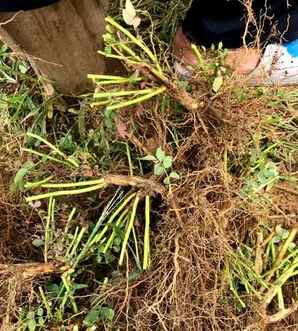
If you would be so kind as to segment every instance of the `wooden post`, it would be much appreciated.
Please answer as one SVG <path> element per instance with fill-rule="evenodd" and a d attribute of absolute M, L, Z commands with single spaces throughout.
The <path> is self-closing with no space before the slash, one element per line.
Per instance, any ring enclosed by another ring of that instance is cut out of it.
<path fill-rule="evenodd" d="M 15 13 L 0 13 L 0 37 L 3 41 L 18 54 L 27 56 L 37 74 L 47 78 L 52 82 L 59 92 L 70 95 L 82 93 L 92 86 L 86 77 L 88 73 L 103 73 L 105 70 L 105 61 L 95 52 L 102 47 L 102 42 L 101 38 L 105 28 L 104 17 L 107 0 L 61 0 L 57 3 L 47 7 L 30 11 Z"/>

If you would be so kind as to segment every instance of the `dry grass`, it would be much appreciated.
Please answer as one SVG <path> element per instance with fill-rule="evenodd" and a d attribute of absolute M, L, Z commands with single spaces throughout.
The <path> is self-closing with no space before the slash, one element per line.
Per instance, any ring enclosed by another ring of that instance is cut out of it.
<path fill-rule="evenodd" d="M 229 285 L 227 270 L 233 255 L 242 244 L 254 243 L 258 232 L 264 226 L 272 230 L 278 223 L 288 228 L 296 226 L 297 214 L 297 184 L 288 178 L 297 177 L 297 100 L 294 89 L 267 89 L 238 87 L 233 79 L 227 77 L 222 89 L 216 94 L 211 91 L 212 77 L 202 78 L 200 74 L 191 81 L 192 94 L 203 104 L 198 112 L 188 112 L 167 96 L 132 109 L 125 109 L 118 114 L 118 121 L 125 124 L 125 130 L 130 133 L 125 140 L 133 153 L 135 164 L 138 157 L 152 153 L 160 146 L 174 159 L 174 169 L 181 175 L 181 179 L 162 195 L 156 197 L 152 206 L 154 215 L 152 229 L 152 265 L 150 270 L 131 280 L 134 269 L 133 261 L 128 261 L 126 269 L 115 275 L 109 272 L 110 279 L 103 289 L 98 288 L 98 299 L 113 306 L 115 313 L 114 328 L 132 330 L 243 330 L 247 327 L 252 330 L 279 329 L 296 330 L 298 325 L 297 312 L 274 325 L 268 325 L 259 300 L 253 293 L 248 294 L 240 288 L 238 293 L 247 305 L 245 309 L 238 306 Z M 3 179 L 0 188 L 0 218 L 1 234 L 4 234 L 0 249 L 0 263 L 12 264 L 42 261 L 42 257 L 32 246 L 31 242 L 36 232 L 37 215 L 25 206 L 19 196 L 9 194 L 9 181 L 21 164 L 19 146 L 23 144 L 22 135 L 18 138 L 10 134 L 7 128 L 1 128 L 2 133 L 0 173 Z M 10 324 L 17 321 L 15 312 L 19 307 L 36 303 L 33 288 L 39 283 L 23 279 L 0 274 L 2 281 L 0 291 L 1 298 L 0 307 L 4 330 L 8 330 Z M 254 175 L 254 163 L 251 159 L 260 157 L 262 151 L 273 144 L 278 144 L 273 153 L 267 155 L 278 167 L 280 174 L 286 178 L 268 192 L 264 189 L 261 194 L 250 199 L 242 195 L 241 191 L 248 179 Z M 105 169 L 122 174 L 127 174 L 129 169 L 127 160 L 116 149 L 113 164 L 103 162 Z M 42 173 L 53 173 L 57 177 L 74 175 L 61 168 L 43 166 Z M 94 217 L 94 205 L 82 205 L 81 223 Z M 297 279 L 293 277 L 286 292 L 287 304 L 297 297 L 293 290 L 297 284 Z M 104 118 L 91 113 L 87 127 L 103 126 Z M 102 170 L 87 163 L 85 171 L 86 176 L 97 176 Z M 98 197 L 106 201 L 115 193 L 113 189 Z M 117 132 L 112 132 L 107 147 L 111 141 L 122 141 Z M 154 14 L 164 5 L 156 0 L 153 5 Z M 278 126 L 270 125 L 270 117 L 279 117 Z M 152 169 L 146 166 L 144 176 L 151 176 Z M 178 13 L 172 12 L 163 21 L 169 20 Z M 275 313 L 274 305 L 268 308 L 267 313 Z M 175 83 L 179 84 L 177 77 L 173 76 Z M 136 165 L 133 170 L 140 171 Z"/>
<path fill-rule="evenodd" d="M 215 97 L 206 90 L 205 98 L 207 107 L 198 114 L 176 112 L 171 104 L 161 112 L 160 103 L 153 111 L 144 109 L 136 116 L 131 112 L 131 118 L 125 120 L 138 128 L 135 136 L 140 137 L 145 150 L 153 150 L 159 145 L 175 158 L 175 168 L 183 177 L 178 185 L 174 185 L 165 200 L 167 210 L 161 210 L 156 217 L 155 251 L 152 271 L 137 281 L 120 287 L 116 286 L 108 292 L 109 297 L 113 293 L 118 323 L 123 326 L 139 330 L 241 330 L 261 319 L 258 301 L 253 295 L 244 297 L 250 308 L 243 310 L 237 310 L 224 270 L 229 261 L 229 252 L 233 251 L 249 238 L 253 238 L 261 225 L 283 224 L 288 227 L 295 226 L 297 200 L 296 194 L 281 192 L 276 189 L 271 192 L 272 204 L 264 204 L 257 201 L 248 201 L 240 197 L 240 192 L 250 168 L 249 158 L 259 146 L 254 141 L 255 137 L 265 132 L 262 126 L 264 119 L 272 115 L 282 114 L 280 107 L 283 101 L 276 107 L 268 106 L 268 100 L 274 100 L 276 91 L 267 89 L 261 96 L 256 89 L 242 89 L 246 95 L 245 100 L 239 103 L 237 88 L 227 83 L 225 90 Z M 173 131 L 179 139 L 178 147 L 173 140 Z M 297 321 L 292 317 L 286 323 L 296 325 Z M 200 122 L 198 115 L 203 118 L 204 125 Z M 292 116 L 289 111 L 285 118 Z M 272 137 L 264 136 L 264 141 Z M 292 219 L 289 215 L 295 215 Z"/>

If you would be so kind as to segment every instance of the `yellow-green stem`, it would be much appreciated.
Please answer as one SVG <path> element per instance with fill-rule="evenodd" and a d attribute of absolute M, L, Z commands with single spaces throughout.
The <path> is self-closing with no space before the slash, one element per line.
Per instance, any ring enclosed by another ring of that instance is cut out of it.
<path fill-rule="evenodd" d="M 149 89 L 140 90 L 122 91 L 110 92 L 94 93 L 94 95 L 93 95 L 95 99 L 106 98 L 118 97 L 134 95 L 144 95 L 149 94 L 157 90 L 153 88 L 151 88 Z"/>
<path fill-rule="evenodd" d="M 104 184 L 105 180 L 101 178 L 101 179 L 92 180 L 86 181 L 77 182 L 69 183 L 49 183 L 41 185 L 42 188 L 65 188 L 78 187 L 91 186 L 95 185 Z"/>
<path fill-rule="evenodd" d="M 151 99 L 151 98 L 160 94 L 164 93 L 167 89 L 166 87 L 162 87 L 155 90 L 155 91 L 144 96 L 140 97 L 127 101 L 122 102 L 114 105 L 108 106 L 106 109 L 109 111 L 115 110 L 126 107 L 134 105 L 145 101 Z"/>
<path fill-rule="evenodd" d="M 86 188 L 82 189 L 72 190 L 67 190 L 52 192 L 47 193 L 29 197 L 25 198 L 26 202 L 30 202 L 44 199 L 52 197 L 64 196 L 77 195 L 87 193 L 94 191 L 99 190 L 105 187 L 105 184 L 101 184 Z"/>
<path fill-rule="evenodd" d="M 138 207 L 139 199 L 140 199 L 138 195 L 135 198 L 132 210 L 130 217 L 130 220 L 124 238 L 120 255 L 119 261 L 119 265 L 122 266 L 124 258 L 125 253 L 126 251 L 127 245 L 132 228 L 135 220 L 137 207 Z"/>
<path fill-rule="evenodd" d="M 142 49 L 155 64 L 157 61 L 156 57 L 155 56 L 147 46 L 141 41 L 134 36 L 128 31 L 116 22 L 110 17 L 108 17 L 104 20 L 110 24 L 120 31 L 125 35 L 134 43 Z"/>
<path fill-rule="evenodd" d="M 146 196 L 145 201 L 145 223 L 144 242 L 144 247 L 143 266 L 143 270 L 147 270 L 149 268 L 150 264 L 150 196 Z"/>

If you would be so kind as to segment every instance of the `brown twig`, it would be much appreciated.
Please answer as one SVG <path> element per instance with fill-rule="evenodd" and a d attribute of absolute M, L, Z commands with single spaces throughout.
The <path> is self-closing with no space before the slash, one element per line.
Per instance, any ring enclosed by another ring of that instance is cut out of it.
<path fill-rule="evenodd" d="M 275 187 L 278 189 L 291 194 L 296 195 L 298 196 L 298 191 L 288 188 L 285 187 L 281 185 L 276 185 Z"/>

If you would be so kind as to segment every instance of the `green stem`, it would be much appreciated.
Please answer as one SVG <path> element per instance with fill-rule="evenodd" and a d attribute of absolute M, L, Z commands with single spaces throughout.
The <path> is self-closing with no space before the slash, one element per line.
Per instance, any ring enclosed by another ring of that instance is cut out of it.
<path fill-rule="evenodd" d="M 130 150 L 128 143 L 126 143 L 125 142 L 127 155 L 129 167 L 130 176 L 132 177 L 133 175 L 133 167 L 131 155 Z"/>
<path fill-rule="evenodd" d="M 134 105 L 145 101 L 148 100 L 157 95 L 164 93 L 167 89 L 166 87 L 162 87 L 155 90 L 155 91 L 144 96 L 140 97 L 127 101 L 121 102 L 117 104 L 106 107 L 106 110 L 109 111 L 115 110 L 126 107 Z"/>
<path fill-rule="evenodd" d="M 40 200 L 52 197 L 62 196 L 77 195 L 87 193 L 94 191 L 99 190 L 105 187 L 105 184 L 100 184 L 90 187 L 89 187 L 82 189 L 72 190 L 68 190 L 52 192 L 47 193 L 29 197 L 25 198 L 26 202 L 30 202 L 38 200 Z"/>
<path fill-rule="evenodd" d="M 111 246 L 115 238 L 117 229 L 122 223 L 123 220 L 125 222 L 127 219 L 128 209 L 125 209 L 121 215 L 120 216 L 116 223 L 112 233 L 106 244 L 104 248 L 103 253 L 106 254 L 108 250 Z"/>
<path fill-rule="evenodd" d="M 61 164 L 69 166 L 70 165 L 66 162 L 58 159 L 49 155 L 33 150 L 25 148 L 22 148 L 23 151 L 28 153 L 36 155 L 41 157 L 55 162 Z"/>
<path fill-rule="evenodd" d="M 138 207 L 139 200 L 139 196 L 137 195 L 135 198 L 132 210 L 130 217 L 130 220 L 124 238 L 120 255 L 119 262 L 119 266 L 122 266 L 127 245 L 132 228 L 135 220 L 137 207 Z"/>
<path fill-rule="evenodd" d="M 126 80 L 122 80 L 106 81 L 99 81 L 101 82 L 95 81 L 95 82 L 97 86 L 113 85 L 114 83 L 114 85 L 119 84 L 123 84 L 130 83 L 130 80 L 128 79 L 124 79 Z M 137 80 L 139 81 L 143 80 L 141 79 Z"/>
<path fill-rule="evenodd" d="M 105 180 L 103 179 L 97 179 L 95 180 L 83 181 L 79 182 L 69 183 L 51 183 L 42 185 L 42 188 L 58 188 L 56 189 L 63 188 L 82 187 L 87 186 L 91 186 L 95 185 L 104 184 Z"/>
<path fill-rule="evenodd" d="M 79 229 L 79 227 L 77 226 L 73 235 L 73 238 L 69 246 L 68 247 L 66 252 L 64 256 L 68 259 L 68 257 L 72 248 L 76 241 Z"/>
<path fill-rule="evenodd" d="M 48 261 L 48 249 L 50 238 L 50 230 L 51 214 L 53 199 L 54 198 L 50 197 L 48 205 L 48 211 L 46 220 L 45 233 L 45 240 L 44 251 L 44 255 L 45 263 L 49 262 Z"/>
<path fill-rule="evenodd" d="M 120 31 L 125 35 L 134 43 L 142 49 L 154 63 L 157 63 L 157 59 L 156 58 L 149 48 L 141 41 L 134 36 L 128 31 L 116 22 L 110 17 L 108 17 L 104 20 L 110 24 Z"/>
<path fill-rule="evenodd" d="M 46 178 L 37 182 L 27 182 L 24 186 L 25 189 L 34 189 L 40 187 L 41 185 L 46 183 L 52 179 L 53 179 L 53 176 L 50 176 Z"/>
<path fill-rule="evenodd" d="M 112 215 L 100 233 L 94 237 L 93 241 L 91 242 L 90 246 L 101 241 L 105 234 L 109 229 L 111 225 L 116 218 L 122 211 L 125 207 L 132 199 L 134 196 L 135 195 L 131 195 L 122 203 Z"/>
<path fill-rule="evenodd" d="M 119 44 L 119 46 L 120 47 L 125 51 L 137 61 L 141 61 L 141 58 L 129 47 L 123 43 Z"/>
<path fill-rule="evenodd" d="M 290 244 L 294 241 L 298 231 L 298 228 L 294 228 L 290 231 L 289 235 L 281 249 L 276 260 L 275 265 L 281 264 L 280 263 L 283 259 L 288 250 Z"/>
<path fill-rule="evenodd" d="M 117 55 L 113 54 L 108 54 L 102 51 L 98 50 L 97 53 L 102 55 L 107 58 L 111 58 L 119 60 L 126 61 L 129 59 L 124 56 Z M 134 61 L 133 61 L 134 63 L 136 62 Z"/>
<path fill-rule="evenodd" d="M 297 234 L 298 229 L 297 228 L 293 228 L 290 232 L 288 237 L 282 246 L 276 259 L 271 270 L 268 274 L 266 278 L 266 281 L 270 281 L 270 280 L 274 274 L 274 273 L 279 267 L 279 266 L 283 261 L 284 257 L 288 250 L 289 246 L 294 240 Z"/>
<path fill-rule="evenodd" d="M 197 58 L 198 62 L 199 65 L 201 69 L 204 69 L 205 65 L 205 63 L 202 56 L 197 47 L 195 44 L 192 44 L 191 46 L 193 51 L 195 54 Z"/>
<path fill-rule="evenodd" d="M 145 201 L 145 224 L 144 243 L 144 247 L 143 266 L 143 270 L 147 270 L 149 268 L 150 264 L 150 196 L 146 196 Z"/>
<path fill-rule="evenodd" d="M 55 232 L 55 209 L 56 201 L 57 200 L 53 199 L 51 211 L 51 226 L 52 234 L 56 233 Z M 52 237 L 51 239 L 53 239 Z"/>
<path fill-rule="evenodd" d="M 79 164 L 73 160 L 71 159 L 65 154 L 61 151 L 55 146 L 49 142 L 45 139 L 40 136 L 29 132 L 27 135 L 32 138 L 36 139 L 45 144 L 57 154 L 64 158 L 65 160 L 73 165 L 77 168 L 79 167 Z"/>
<path fill-rule="evenodd" d="M 85 245 L 78 256 L 73 265 L 74 269 L 78 264 L 85 256 L 92 245 L 100 240 L 104 235 L 107 230 L 108 230 L 109 226 L 113 221 L 122 211 L 130 201 L 134 198 L 136 194 L 134 193 L 133 193 L 125 199 L 117 209 L 112 215 L 102 231 L 98 237 L 97 233 L 103 221 L 103 218 L 101 217 L 94 228 Z"/>
<path fill-rule="evenodd" d="M 122 91 L 110 92 L 94 93 L 94 97 L 95 99 L 104 98 L 120 97 L 125 96 L 136 95 L 134 96 L 140 95 L 149 94 L 157 90 L 153 88 L 151 88 L 149 89 L 140 90 Z"/>
<path fill-rule="evenodd" d="M 142 81 L 145 78 L 141 77 L 126 77 L 116 76 L 96 75 L 88 75 L 88 78 L 92 79 L 97 85 L 104 85 L 119 84 L 134 83 Z"/>
<path fill-rule="evenodd" d="M 44 292 L 41 286 L 38 287 L 42 300 L 42 301 L 45 307 L 47 312 L 47 316 L 49 319 L 49 320 L 53 318 L 52 313 L 51 308 L 48 302 Z"/>
<path fill-rule="evenodd" d="M 63 240 L 64 241 L 67 234 L 68 234 L 68 229 L 69 231 L 70 224 L 74 216 L 74 213 L 75 215 L 77 209 L 74 207 L 71 211 L 71 213 L 70 213 L 68 218 L 67 221 L 64 231 L 64 235 Z"/>
<path fill-rule="evenodd" d="M 74 245 L 73 246 L 73 247 L 69 255 L 69 258 L 71 258 L 75 253 L 78 247 L 78 245 L 79 245 L 86 230 L 86 227 L 83 227 L 78 235 Z"/>
<path fill-rule="evenodd" d="M 136 234 L 134 225 L 133 224 L 132 231 L 135 247 L 135 251 L 136 263 L 139 269 L 141 269 L 141 266 L 139 254 L 138 243 Z"/>
<path fill-rule="evenodd" d="M 45 139 L 38 135 L 28 132 L 27 135 L 32 138 L 39 140 L 39 141 L 44 143 L 45 144 L 57 154 L 61 156 L 66 159 L 67 159 L 67 156 L 55 146 L 49 142 Z"/>
<path fill-rule="evenodd" d="M 65 305 L 68 299 L 69 298 L 73 308 L 74 313 L 78 313 L 78 310 L 77 305 L 72 295 L 72 291 L 69 284 L 68 284 L 67 280 L 64 275 L 62 275 L 62 279 L 64 287 L 65 287 L 66 291 L 63 298 L 61 305 L 61 307 L 62 308 L 64 312 L 64 309 Z"/>
<path fill-rule="evenodd" d="M 95 80 L 111 80 L 109 81 L 118 80 L 124 80 L 128 79 L 125 77 L 119 76 L 103 75 L 93 74 L 89 74 L 88 73 L 87 78 Z"/>
<path fill-rule="evenodd" d="M 284 300 L 281 286 L 280 288 L 277 289 L 278 304 L 279 310 L 281 310 L 285 308 Z"/>
<path fill-rule="evenodd" d="M 109 100 L 104 100 L 106 101 L 102 101 L 94 102 L 90 103 L 90 105 L 93 109 L 93 107 L 102 106 L 109 104 L 111 101 Z"/>

